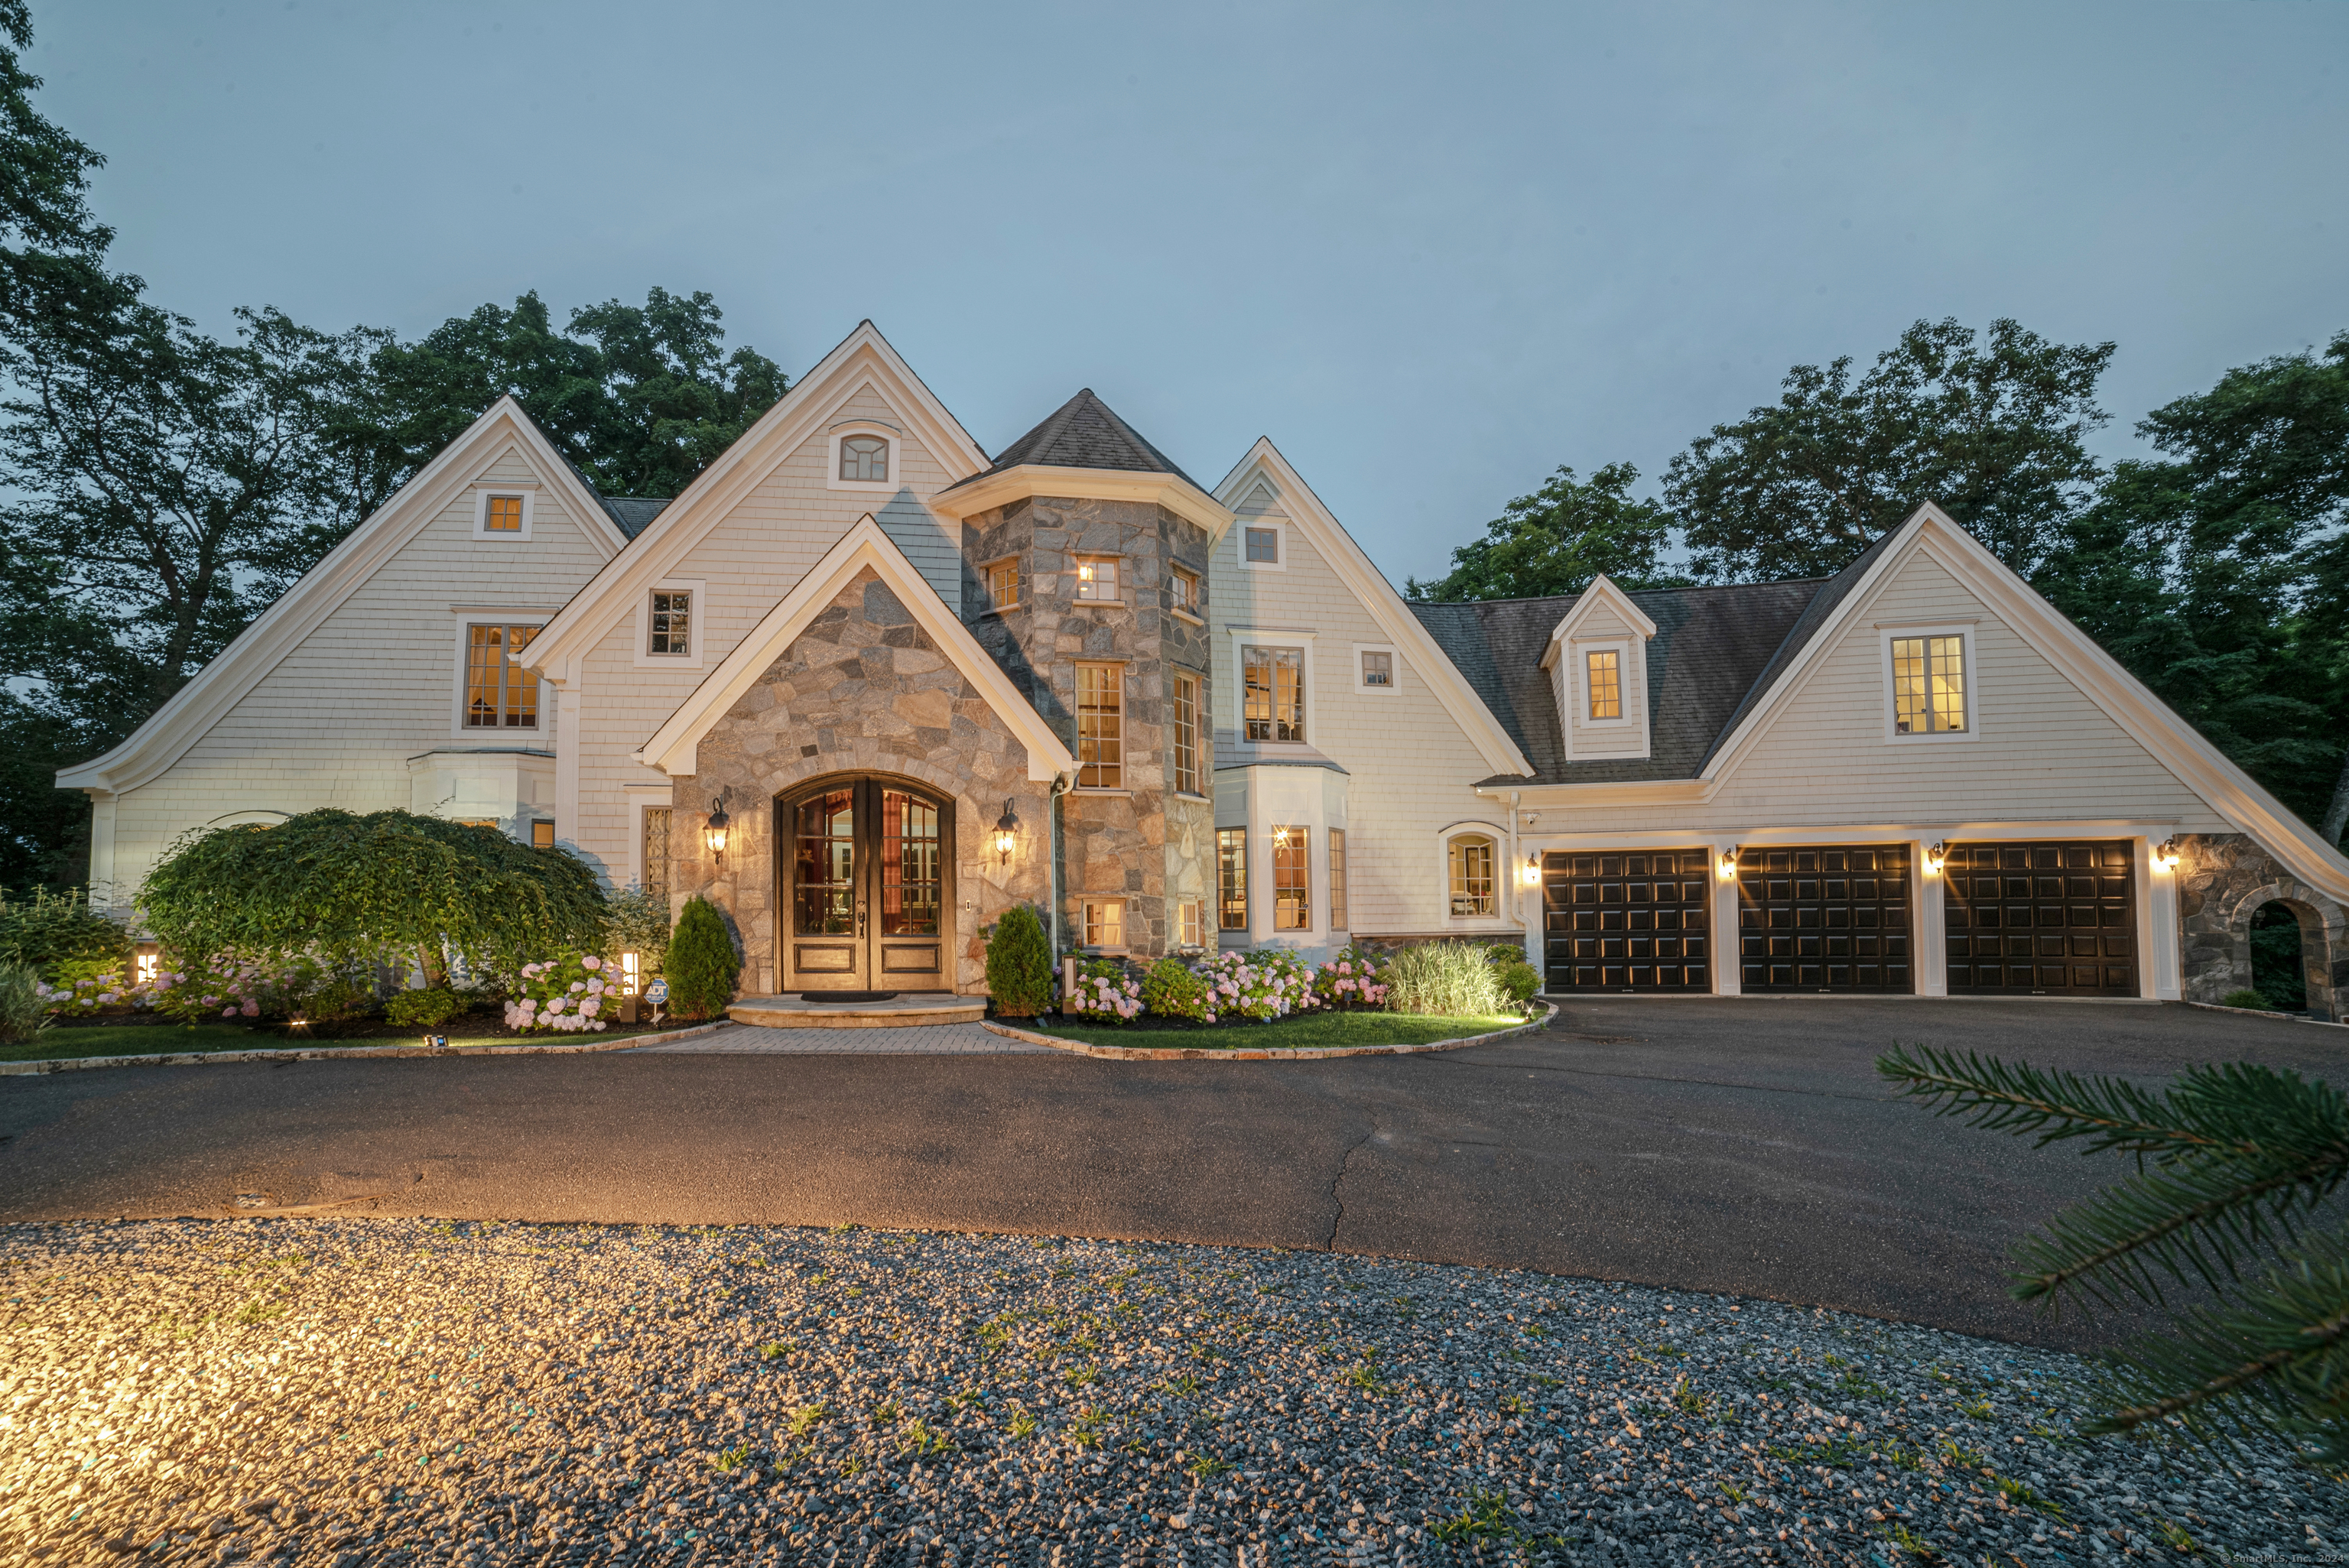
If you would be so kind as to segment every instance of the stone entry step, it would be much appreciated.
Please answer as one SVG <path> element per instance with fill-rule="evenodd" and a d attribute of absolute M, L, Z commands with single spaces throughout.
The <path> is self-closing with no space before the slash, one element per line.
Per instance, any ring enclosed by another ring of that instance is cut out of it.
<path fill-rule="evenodd" d="M 729 1015 L 736 1023 L 772 1028 L 884 1028 L 978 1022 L 985 1016 L 987 998 L 939 994 L 902 993 L 885 1001 L 849 1003 L 812 1002 L 794 995 L 740 998 L 728 1008 Z"/>

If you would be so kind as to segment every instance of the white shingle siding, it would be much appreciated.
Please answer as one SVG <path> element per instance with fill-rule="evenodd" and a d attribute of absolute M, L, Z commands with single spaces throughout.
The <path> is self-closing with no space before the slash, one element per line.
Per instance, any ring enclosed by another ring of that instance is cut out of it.
<path fill-rule="evenodd" d="M 1552 671 L 1554 690 L 1558 691 L 1569 756 L 1583 759 L 1646 756 L 1648 749 L 1648 701 L 1644 637 L 1607 603 L 1591 606 L 1575 624 L 1568 642 L 1561 647 Z M 1619 649 L 1619 699 L 1626 723 L 1590 723 L 1587 653 L 1610 645 Z"/>

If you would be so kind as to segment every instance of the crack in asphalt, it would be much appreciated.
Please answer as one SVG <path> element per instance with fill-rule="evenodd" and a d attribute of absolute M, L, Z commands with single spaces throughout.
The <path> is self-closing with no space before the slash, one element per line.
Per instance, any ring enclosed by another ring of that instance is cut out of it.
<path fill-rule="evenodd" d="M 1345 1150 L 1330 1184 L 1329 1194 L 1335 1210 L 1330 1231 L 1321 1249 L 1326 1252 L 1334 1252 L 1337 1238 L 1345 1218 L 1345 1205 L 1339 1190 L 1350 1169 L 1353 1156 L 1379 1132 L 1378 1119 L 1373 1115 L 1370 1129 L 1353 1144 Z"/>

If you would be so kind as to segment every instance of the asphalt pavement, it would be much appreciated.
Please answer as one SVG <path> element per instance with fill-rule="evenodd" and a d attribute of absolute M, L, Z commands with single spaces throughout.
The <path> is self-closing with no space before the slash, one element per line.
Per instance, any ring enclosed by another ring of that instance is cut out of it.
<path fill-rule="evenodd" d="M 1842 998 L 1632 999 L 1569 1002 L 1547 1031 L 1458 1052 L 1306 1062 L 1114 1062 L 1061 1056 L 865 1057 L 659 1053 L 129 1068 L 0 1079 L 0 1220 L 306 1212 L 679 1224 L 756 1222 L 1177 1240 L 1509 1266 L 1817 1305 L 2072 1349 L 2102 1341 L 2097 1327 L 2039 1316 L 2005 1297 L 2001 1256 L 2013 1237 L 2123 1168 L 1939 1120 L 1888 1094 L 1870 1064 L 1893 1041 L 1972 1047 L 2049 1066 L 2157 1079 L 2197 1060 L 2254 1059 L 2342 1081 L 2349 1031 L 2178 1006 Z"/>

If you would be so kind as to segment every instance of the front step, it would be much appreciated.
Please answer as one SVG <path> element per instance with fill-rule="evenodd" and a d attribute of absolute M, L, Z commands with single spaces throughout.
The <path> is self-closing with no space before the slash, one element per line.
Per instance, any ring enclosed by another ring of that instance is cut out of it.
<path fill-rule="evenodd" d="M 747 997 L 734 1003 L 728 1008 L 729 1017 L 740 1024 L 779 1028 L 805 1027 L 834 1028 L 919 1026 L 978 1022 L 985 1016 L 987 998 L 946 995 L 902 994 L 885 1001 L 864 1003 L 809 1002 L 797 995 Z"/>

